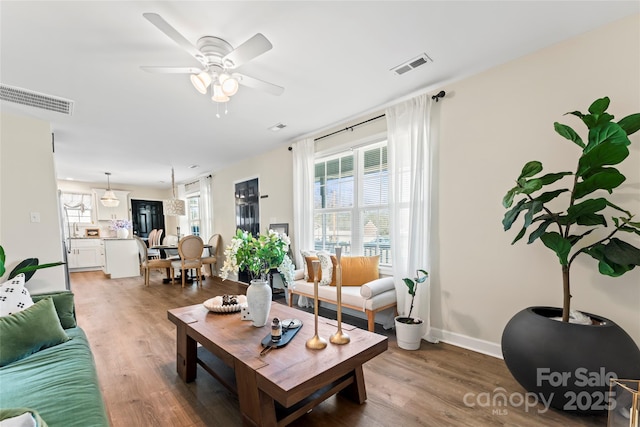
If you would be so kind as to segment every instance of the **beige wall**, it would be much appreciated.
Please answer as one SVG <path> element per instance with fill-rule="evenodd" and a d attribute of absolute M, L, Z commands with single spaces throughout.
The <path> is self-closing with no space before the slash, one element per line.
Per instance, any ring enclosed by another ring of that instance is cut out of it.
<path fill-rule="evenodd" d="M 640 110 L 640 16 L 635 16 L 559 44 L 451 85 L 442 104 L 438 196 L 436 203 L 437 247 L 432 276 L 432 325 L 441 330 L 499 344 L 503 328 L 512 315 L 527 306 L 540 305 L 561 306 L 561 272 L 555 255 L 539 242 L 510 244 L 518 230 L 503 232 L 501 222 L 504 212 L 500 201 L 528 160 L 540 160 L 549 172 L 574 171 L 579 148 L 553 131 L 553 121 L 569 124 L 583 136 L 585 127 L 573 116 L 562 116 L 566 111 L 586 111 L 591 102 L 607 95 L 612 99 L 610 111 L 618 119 Z M 573 308 L 607 317 L 621 325 L 640 345 L 640 268 L 615 279 L 598 274 L 596 263 L 588 256 L 578 257 L 572 268 Z M 628 178 L 612 200 L 640 216 L 640 137 L 638 133 L 632 136 L 631 155 L 619 169 Z"/>
<path fill-rule="evenodd" d="M 567 123 L 584 135 L 580 124 L 571 117 L 563 116 L 567 111 L 586 110 L 592 101 L 605 95 L 613 99 L 610 111 L 618 118 L 640 111 L 640 16 L 635 16 L 548 48 L 445 87 L 431 88 L 433 93 L 443 89 L 448 93 L 440 106 L 440 141 L 437 150 L 436 187 L 434 193 L 434 255 L 431 274 L 431 311 L 434 337 L 496 356 L 501 354 L 499 344 L 504 326 L 517 311 L 532 305 L 561 306 L 561 278 L 556 256 L 540 243 L 509 245 L 516 234 L 503 232 L 501 222 L 504 212 L 500 202 L 527 161 L 537 159 L 550 171 L 574 170 L 578 149 L 553 131 L 553 121 Z M 291 222 L 291 155 L 283 148 L 216 173 L 214 180 L 214 212 L 216 232 L 220 232 L 227 243 L 235 228 L 233 205 L 233 181 L 259 176 L 262 194 L 268 194 L 270 198 L 261 200 L 261 229 L 269 222 Z M 640 344 L 640 268 L 616 280 L 597 274 L 596 265 L 590 257 L 581 257 L 573 264 L 573 308 L 605 316 L 618 323 Z M 619 168 L 628 179 L 617 192 L 615 200 L 640 216 L 640 133 L 633 135 L 630 158 Z M 344 133 L 318 144 L 317 150 L 330 149 L 352 135 Z M 382 119 L 367 129 L 354 131 L 365 134 L 378 132 L 385 125 Z M 321 134 L 345 127 L 340 125 Z"/>
<path fill-rule="evenodd" d="M 259 181 L 259 189 L 261 197 L 268 196 L 260 199 L 260 229 L 263 234 L 271 223 L 289 223 L 290 234 L 292 230 L 293 214 L 292 193 L 293 189 L 292 180 L 292 154 L 285 146 L 264 155 L 247 159 L 226 169 L 213 173 L 213 185 L 212 192 L 214 225 L 213 232 L 221 234 L 224 247 L 229 243 L 236 230 L 234 193 L 235 183 L 258 177 Z"/>
<path fill-rule="evenodd" d="M 60 235 L 60 223 L 51 138 L 51 130 L 48 122 L 2 113 L 0 117 L 0 241 L 7 254 L 7 271 L 4 280 L 17 263 L 26 258 L 35 257 L 42 263 L 63 261 L 62 239 Z M 55 267 L 36 272 L 28 284 L 29 291 L 34 293 L 65 288 L 64 267 Z M 30 213 L 39 213 L 40 222 L 31 222 Z"/>

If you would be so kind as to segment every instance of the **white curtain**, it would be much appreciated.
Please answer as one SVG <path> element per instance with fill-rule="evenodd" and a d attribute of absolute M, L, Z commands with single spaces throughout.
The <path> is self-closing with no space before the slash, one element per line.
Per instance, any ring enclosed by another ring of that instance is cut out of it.
<path fill-rule="evenodd" d="M 314 174 L 314 157 L 315 153 L 314 140 L 310 138 L 292 143 L 293 161 L 293 235 L 292 246 L 294 257 L 294 261 L 298 269 L 302 268 L 304 262 L 299 250 L 309 250 L 313 249 L 313 216 L 314 190 L 313 186 Z"/>
<path fill-rule="evenodd" d="M 408 315 L 410 299 L 407 288 L 401 278 L 414 278 L 416 269 L 430 270 L 430 229 L 432 150 L 430 115 L 433 101 L 425 94 L 388 108 L 385 112 L 388 132 L 388 160 L 390 175 L 390 213 L 393 274 L 395 279 L 399 314 Z M 429 316 L 429 279 L 423 283 L 419 284 L 411 317 L 421 317 L 427 325 L 427 335 L 430 327 Z"/>
<path fill-rule="evenodd" d="M 207 243 L 209 238 L 212 236 L 214 228 L 213 219 L 212 192 L 212 182 L 213 178 L 210 175 L 205 177 L 200 177 L 199 182 L 200 200 L 199 204 L 200 212 L 200 235 L 204 242 Z"/>

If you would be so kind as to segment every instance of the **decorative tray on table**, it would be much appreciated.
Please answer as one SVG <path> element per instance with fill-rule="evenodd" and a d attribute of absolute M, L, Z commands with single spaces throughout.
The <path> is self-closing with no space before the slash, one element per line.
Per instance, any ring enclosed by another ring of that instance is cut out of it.
<path fill-rule="evenodd" d="M 222 295 L 206 300 L 203 304 L 207 309 L 213 312 L 226 313 L 231 313 L 240 311 L 242 306 L 247 306 L 247 301 L 245 295 Z"/>

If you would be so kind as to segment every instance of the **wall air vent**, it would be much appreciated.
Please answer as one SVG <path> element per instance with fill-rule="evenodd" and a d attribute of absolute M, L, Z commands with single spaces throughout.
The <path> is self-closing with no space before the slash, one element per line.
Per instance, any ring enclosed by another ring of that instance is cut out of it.
<path fill-rule="evenodd" d="M 72 115 L 73 109 L 73 101 L 24 89 L 1 84 L 0 87 L 0 100 L 11 102 L 23 105 L 47 110 L 57 112 L 68 115 Z"/>
<path fill-rule="evenodd" d="M 398 75 L 404 74 L 416 68 L 425 64 L 433 62 L 433 60 L 425 53 L 420 55 L 395 67 L 390 70 Z"/>

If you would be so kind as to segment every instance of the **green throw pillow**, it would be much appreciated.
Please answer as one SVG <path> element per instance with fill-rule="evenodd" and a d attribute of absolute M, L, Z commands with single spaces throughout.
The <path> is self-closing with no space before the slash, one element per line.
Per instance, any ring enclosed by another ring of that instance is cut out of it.
<path fill-rule="evenodd" d="M 34 295 L 30 295 L 34 303 L 47 297 L 51 297 L 52 299 L 61 324 L 64 329 L 68 329 L 77 326 L 75 314 L 74 295 L 71 291 L 60 291 Z"/>
<path fill-rule="evenodd" d="M 5 420 L 10 421 L 15 418 L 27 413 L 32 417 L 35 422 L 36 427 L 47 427 L 46 423 L 40 416 L 37 411 L 27 408 L 11 408 L 7 409 L 0 409 L 0 422 Z"/>
<path fill-rule="evenodd" d="M 10 363 L 23 358 L 38 351 L 64 342 L 69 339 L 61 325 L 51 298 L 45 298 L 25 310 L 6 316 L 0 317 L 0 337 L 2 337 L 2 344 L 0 348 L 0 366 L 4 366 Z"/>

